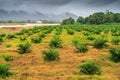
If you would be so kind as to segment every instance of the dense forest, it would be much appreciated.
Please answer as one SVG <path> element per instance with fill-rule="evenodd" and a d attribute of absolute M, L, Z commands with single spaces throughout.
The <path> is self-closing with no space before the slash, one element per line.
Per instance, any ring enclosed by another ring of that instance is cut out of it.
<path fill-rule="evenodd" d="M 120 13 L 115 13 L 111 12 L 108 10 L 104 12 L 99 12 L 93 13 L 93 14 L 89 16 L 84 18 L 85 17 L 79 16 L 79 17 L 76 21 L 72 18 L 64 19 L 62 22 L 63 25 L 70 24 L 78 23 L 83 24 L 99 24 L 112 23 L 112 22 L 115 23 L 119 23 L 120 21 Z"/>

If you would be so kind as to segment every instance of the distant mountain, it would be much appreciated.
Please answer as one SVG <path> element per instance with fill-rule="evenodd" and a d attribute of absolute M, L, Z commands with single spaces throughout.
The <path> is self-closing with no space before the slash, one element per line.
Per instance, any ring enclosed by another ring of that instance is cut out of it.
<path fill-rule="evenodd" d="M 71 17 L 75 19 L 79 18 L 78 17 L 78 16 L 72 13 L 67 12 L 59 15 L 58 14 L 59 20 L 63 20 L 63 19 Z"/>
<path fill-rule="evenodd" d="M 75 19 L 79 16 L 74 15 L 76 14 L 70 13 L 68 12 L 57 15 L 55 14 L 46 14 L 39 12 L 37 12 L 37 11 L 33 13 L 29 13 L 24 11 L 19 11 L 11 10 L 13 11 L 8 11 L 1 9 L 0 10 L 0 20 L 5 20 L 3 21 L 12 20 L 20 21 L 27 20 L 34 20 L 32 21 L 41 20 L 50 20 L 57 21 L 61 21 L 66 18 L 67 18 L 71 17 Z"/>

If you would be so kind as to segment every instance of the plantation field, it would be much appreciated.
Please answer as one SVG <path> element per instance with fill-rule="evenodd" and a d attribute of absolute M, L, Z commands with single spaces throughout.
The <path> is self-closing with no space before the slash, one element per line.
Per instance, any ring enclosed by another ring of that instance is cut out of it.
<path fill-rule="evenodd" d="M 9 68 L 9 72 L 13 74 L 8 77 L 4 77 L 4 76 L 0 71 L 0 80 L 120 80 L 120 50 L 116 50 L 116 51 L 113 49 L 120 49 L 120 24 L 115 24 L 93 25 L 79 25 L 75 24 L 77 25 L 68 25 L 52 26 L 36 27 L 28 29 L 18 28 L 1 28 L 0 31 L 0 64 L 7 64 Z M 99 65 L 100 69 L 100 74 L 98 73 L 99 71 L 92 74 L 91 72 L 86 73 L 82 71 L 80 65 L 81 65 L 87 61 L 91 61 L 94 64 Z M 118 53 L 114 57 L 114 52 Z M 1 65 L 0 65 L 0 69 L 1 69 Z"/>

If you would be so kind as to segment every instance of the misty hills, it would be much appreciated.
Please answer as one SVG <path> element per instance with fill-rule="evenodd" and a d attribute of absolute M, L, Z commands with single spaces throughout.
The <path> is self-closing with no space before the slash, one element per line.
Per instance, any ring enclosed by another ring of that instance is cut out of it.
<path fill-rule="evenodd" d="M 29 13 L 21 10 L 19 11 L 11 10 L 13 11 L 8 11 L 1 9 L 0 10 L 0 20 L 4 21 L 11 20 L 21 21 L 30 20 L 34 21 L 39 20 L 49 20 L 56 21 L 60 21 L 66 18 L 73 17 L 71 18 L 77 19 L 78 17 L 78 16 L 72 13 L 67 12 L 60 14 L 46 14 L 39 12 L 37 12 L 37 11 L 33 13 Z"/>

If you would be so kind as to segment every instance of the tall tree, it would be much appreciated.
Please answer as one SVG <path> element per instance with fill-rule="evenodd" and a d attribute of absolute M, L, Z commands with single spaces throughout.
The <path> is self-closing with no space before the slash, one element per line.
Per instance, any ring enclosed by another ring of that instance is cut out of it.
<path fill-rule="evenodd" d="M 77 18 L 77 23 L 84 24 L 85 23 L 85 19 L 83 17 L 79 16 L 78 20 Z"/>
<path fill-rule="evenodd" d="M 75 22 L 75 20 L 74 19 L 70 17 L 71 18 L 65 19 L 62 21 L 62 25 L 74 24 Z"/>

